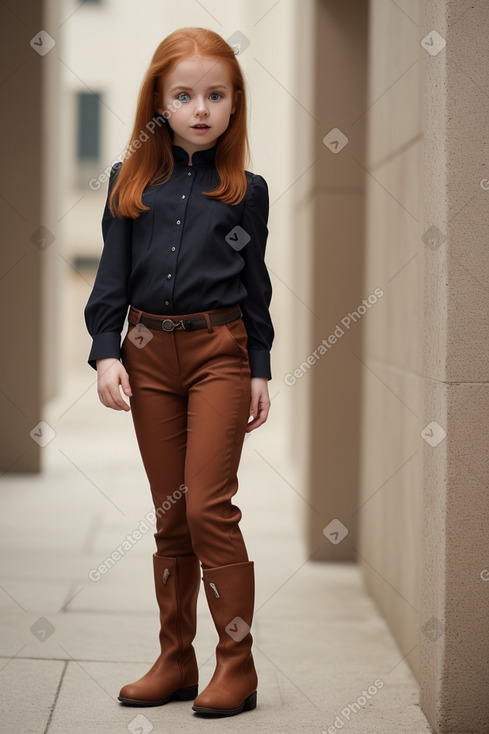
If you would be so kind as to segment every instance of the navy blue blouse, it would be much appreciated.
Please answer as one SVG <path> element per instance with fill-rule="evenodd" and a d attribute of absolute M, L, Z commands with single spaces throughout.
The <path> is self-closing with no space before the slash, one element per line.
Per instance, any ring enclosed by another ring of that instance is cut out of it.
<path fill-rule="evenodd" d="M 215 162 L 216 145 L 210 149 L 194 152 L 190 166 L 188 153 L 180 146 L 172 145 L 175 166 L 172 177 L 165 184 L 147 186 L 142 195 L 143 203 L 151 208 L 136 219 L 112 217 L 106 202 L 102 223 L 104 245 L 93 289 L 85 308 L 85 321 L 93 342 L 88 362 L 95 369 L 97 359 L 110 357 L 121 358 L 120 339 L 129 305 L 152 314 L 171 315 L 187 314 L 240 304 L 248 337 L 248 348 L 251 376 L 271 379 L 270 354 L 274 333 L 269 311 L 272 289 L 264 259 L 268 229 L 269 200 L 267 183 L 262 176 L 246 171 L 248 186 L 245 197 L 238 205 L 230 205 L 204 196 L 201 192 L 213 190 L 220 183 Z M 109 184 L 110 193 L 121 163 L 112 166 Z"/>

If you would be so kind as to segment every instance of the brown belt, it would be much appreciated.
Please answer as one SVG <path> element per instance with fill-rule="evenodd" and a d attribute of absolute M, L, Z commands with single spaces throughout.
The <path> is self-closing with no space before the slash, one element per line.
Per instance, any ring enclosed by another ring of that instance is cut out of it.
<path fill-rule="evenodd" d="M 153 315 L 149 316 L 131 306 L 128 318 L 129 323 L 134 324 L 141 323 L 145 326 L 154 330 L 171 332 L 177 329 L 181 329 L 185 331 L 191 331 L 196 329 L 207 328 L 224 324 L 241 317 L 241 310 L 239 305 L 229 308 L 217 309 L 206 312 L 202 315 L 191 316 L 179 318 Z"/>

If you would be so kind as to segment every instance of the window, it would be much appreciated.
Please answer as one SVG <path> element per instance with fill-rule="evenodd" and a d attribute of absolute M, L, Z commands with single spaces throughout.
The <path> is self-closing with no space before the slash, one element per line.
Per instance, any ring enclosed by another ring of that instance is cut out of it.
<path fill-rule="evenodd" d="M 88 92 L 80 92 L 78 95 L 78 134 L 77 155 L 80 163 L 96 162 L 100 159 L 101 135 L 101 103 L 99 95 Z"/>

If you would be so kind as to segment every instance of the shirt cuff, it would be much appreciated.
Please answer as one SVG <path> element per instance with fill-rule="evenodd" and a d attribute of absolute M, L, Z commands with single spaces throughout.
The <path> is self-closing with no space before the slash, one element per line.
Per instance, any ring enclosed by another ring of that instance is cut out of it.
<path fill-rule="evenodd" d="M 96 359 L 113 358 L 120 359 L 121 355 L 120 342 L 120 332 L 110 332 L 103 332 L 94 336 L 92 346 L 88 360 L 89 365 L 95 369 L 96 369 Z"/>
<path fill-rule="evenodd" d="M 248 350 L 250 368 L 251 372 L 251 377 L 259 377 L 271 379 L 270 352 L 266 350 Z"/>

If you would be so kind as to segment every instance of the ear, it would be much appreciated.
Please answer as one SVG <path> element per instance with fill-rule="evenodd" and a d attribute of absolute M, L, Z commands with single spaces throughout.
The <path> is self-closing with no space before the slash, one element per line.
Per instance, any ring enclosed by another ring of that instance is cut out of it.
<path fill-rule="evenodd" d="M 241 94 L 241 90 L 236 90 L 233 95 L 233 104 L 232 109 L 230 115 L 234 114 L 236 110 L 236 105 L 235 101 L 237 96 Z"/>

